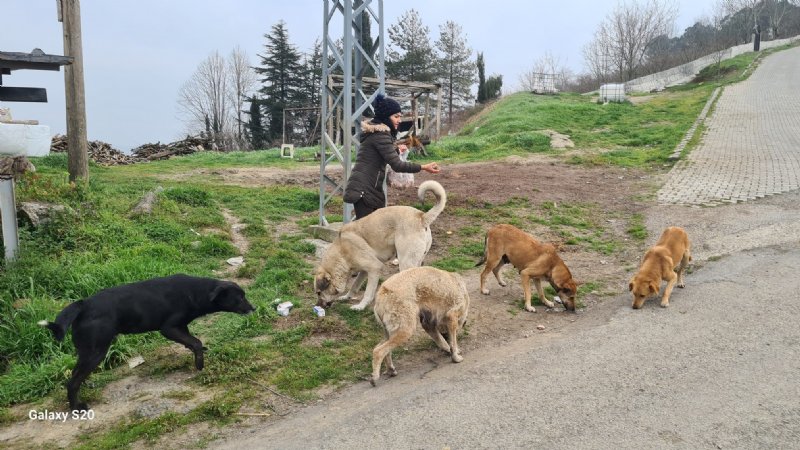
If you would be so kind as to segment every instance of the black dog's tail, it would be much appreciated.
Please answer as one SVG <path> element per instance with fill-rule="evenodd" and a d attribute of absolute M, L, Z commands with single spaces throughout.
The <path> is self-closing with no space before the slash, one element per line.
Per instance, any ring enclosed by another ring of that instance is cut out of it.
<path fill-rule="evenodd" d="M 49 328 L 57 341 L 62 341 L 65 336 L 66 331 L 82 310 L 83 306 L 83 300 L 79 300 L 69 305 L 60 312 L 53 323 L 45 320 L 39 321 L 38 325 Z"/>

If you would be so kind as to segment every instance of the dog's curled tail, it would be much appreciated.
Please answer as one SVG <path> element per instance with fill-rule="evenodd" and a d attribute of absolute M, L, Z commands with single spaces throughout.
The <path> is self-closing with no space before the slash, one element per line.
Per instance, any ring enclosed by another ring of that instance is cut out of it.
<path fill-rule="evenodd" d="M 45 320 L 39 321 L 38 325 L 48 328 L 53 333 L 54 337 L 57 341 L 61 341 L 65 338 L 66 331 L 82 310 L 83 306 L 83 300 L 74 302 L 65 308 L 59 313 L 54 322 L 50 322 Z"/>
<path fill-rule="evenodd" d="M 418 191 L 419 200 L 424 200 L 425 194 L 429 191 L 433 192 L 437 200 L 437 204 L 428 211 L 423 214 L 423 226 L 427 228 L 433 222 L 434 222 L 443 210 L 445 206 L 447 197 L 444 189 L 441 184 L 433 180 L 427 180 L 420 185 Z"/>

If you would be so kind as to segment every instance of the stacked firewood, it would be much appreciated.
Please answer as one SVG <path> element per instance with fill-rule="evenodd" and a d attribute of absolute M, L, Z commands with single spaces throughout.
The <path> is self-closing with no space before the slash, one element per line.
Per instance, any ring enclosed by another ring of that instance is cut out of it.
<path fill-rule="evenodd" d="M 110 165 L 129 164 L 135 162 L 131 157 L 114 148 L 108 143 L 100 141 L 88 141 L 88 157 L 97 163 L 103 165 Z M 66 153 L 68 148 L 67 135 L 60 135 L 53 136 L 50 151 L 57 152 Z"/>
<path fill-rule="evenodd" d="M 185 139 L 167 144 L 155 143 L 145 144 L 132 150 L 131 155 L 127 155 L 114 148 L 110 144 L 100 141 L 88 141 L 88 157 L 99 165 L 122 165 L 169 158 L 170 156 L 191 154 L 197 151 L 215 150 L 216 146 L 210 139 L 189 136 Z M 67 137 L 63 135 L 57 135 L 52 138 L 51 152 L 67 152 L 68 146 Z"/>
<path fill-rule="evenodd" d="M 167 144 L 156 143 L 144 144 L 132 150 L 133 156 L 141 160 L 152 160 L 165 159 L 175 155 L 184 155 L 193 153 L 197 151 L 213 150 L 217 149 L 211 140 L 201 137 L 194 137 L 188 136 L 185 139 Z"/>

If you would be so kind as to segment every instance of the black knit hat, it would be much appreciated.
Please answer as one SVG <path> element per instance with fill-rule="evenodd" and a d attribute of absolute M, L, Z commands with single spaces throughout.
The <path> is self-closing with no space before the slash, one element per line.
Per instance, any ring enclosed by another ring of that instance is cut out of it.
<path fill-rule="evenodd" d="M 394 99 L 387 97 L 382 94 L 378 94 L 372 104 L 375 114 L 375 118 L 379 122 L 386 122 L 391 115 L 401 112 L 400 104 Z"/>

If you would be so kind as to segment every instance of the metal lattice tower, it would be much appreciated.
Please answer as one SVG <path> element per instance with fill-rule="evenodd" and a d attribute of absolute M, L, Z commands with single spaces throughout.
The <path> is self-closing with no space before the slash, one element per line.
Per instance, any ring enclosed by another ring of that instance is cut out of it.
<path fill-rule="evenodd" d="M 384 41 L 383 0 L 324 0 L 324 37 L 322 51 L 321 106 L 321 131 L 319 224 L 325 226 L 329 225 L 325 213 L 326 206 L 333 196 L 343 193 L 358 149 L 361 115 L 371 104 L 377 94 L 385 92 Z M 367 48 L 362 45 L 363 13 L 367 13 L 372 24 L 377 25 L 377 37 L 373 40 L 365 39 L 373 44 Z M 364 93 L 362 79 L 370 67 L 380 81 L 379 89 L 369 95 Z M 326 173 L 338 161 L 343 168 L 342 181 L 338 183 Z M 352 215 L 352 204 L 344 203 L 343 222 L 348 223 Z M 343 31 L 339 37 L 337 28 Z"/>

